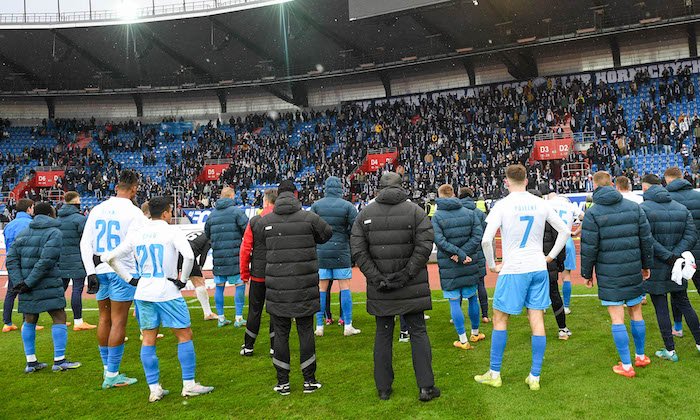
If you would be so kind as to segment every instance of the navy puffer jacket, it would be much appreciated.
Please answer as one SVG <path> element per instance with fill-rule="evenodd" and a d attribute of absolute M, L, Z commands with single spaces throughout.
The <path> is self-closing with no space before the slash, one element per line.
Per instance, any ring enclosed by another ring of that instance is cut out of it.
<path fill-rule="evenodd" d="M 700 192 L 694 190 L 691 184 L 686 179 L 676 179 L 668 184 L 666 188 L 670 193 L 671 199 L 685 206 L 691 213 L 697 232 L 700 232 Z M 696 261 L 700 261 L 700 241 L 697 241 L 692 251 Z"/>
<path fill-rule="evenodd" d="M 598 295 L 601 300 L 617 302 L 637 298 L 645 293 L 641 270 L 651 268 L 653 261 L 653 240 L 646 216 L 640 206 L 631 201 L 623 199 L 622 195 L 611 186 L 598 187 L 593 194 L 594 205 L 587 211 L 583 220 L 581 242 L 581 273 L 584 278 L 592 279 L 594 267 L 598 286 Z"/>
<path fill-rule="evenodd" d="M 342 198 L 343 194 L 342 184 L 339 178 L 332 176 L 325 181 L 324 198 L 317 201 L 311 206 L 310 210 L 318 215 L 332 227 L 333 235 L 329 241 L 317 246 L 319 268 L 325 269 L 348 268 L 352 267 L 350 247 L 349 241 L 351 230 L 358 212 L 354 205 Z"/>
<path fill-rule="evenodd" d="M 651 270 L 651 277 L 644 283 L 646 292 L 658 295 L 685 290 L 687 283 L 684 279 L 680 286 L 671 280 L 671 274 L 672 266 L 678 256 L 694 247 L 697 239 L 696 229 L 690 212 L 681 204 L 672 200 L 669 192 L 660 185 L 653 185 L 644 194 L 644 201 L 641 206 L 648 218 L 654 242 L 654 260 Z"/>
<path fill-rule="evenodd" d="M 80 247 L 80 242 L 87 218 L 79 212 L 79 209 L 74 206 L 66 203 L 58 212 L 58 220 L 60 223 L 60 229 L 63 235 L 63 247 L 60 259 L 59 266 L 62 278 L 67 279 L 84 279 L 86 275 L 81 256 Z"/>
<path fill-rule="evenodd" d="M 438 250 L 437 254 L 441 286 L 443 290 L 456 290 L 464 287 L 477 285 L 482 272 L 477 264 L 477 253 L 480 248 L 483 235 L 483 229 L 475 211 L 466 209 L 458 198 L 437 198 L 437 209 L 431 221 L 433 225 L 434 235 L 434 241 Z M 473 261 L 468 264 L 462 264 L 468 255 Z M 450 258 L 457 254 L 459 262 L 455 262 Z"/>
<path fill-rule="evenodd" d="M 248 222 L 248 218 L 243 211 L 234 205 L 233 199 L 227 198 L 222 198 L 217 201 L 214 209 L 205 224 L 205 234 L 210 239 L 213 259 L 213 274 L 216 276 L 234 276 L 240 274 L 239 261 L 240 246 Z"/>
<path fill-rule="evenodd" d="M 35 314 L 65 308 L 66 304 L 62 280 L 59 268 L 59 261 L 62 248 L 62 234 L 59 228 L 61 222 L 48 216 L 42 215 L 36 215 L 26 230 L 24 230 L 18 235 L 8 254 L 6 264 L 11 282 L 15 285 L 23 282 L 30 288 L 30 292 L 19 294 L 18 312 L 28 314 Z"/>
<path fill-rule="evenodd" d="M 459 199 L 464 207 L 475 212 L 480 221 L 483 231 L 486 227 L 486 216 L 484 212 L 476 207 L 476 203 L 469 197 Z M 480 247 L 478 248 L 476 261 L 472 262 L 480 267 L 481 273 L 482 278 L 486 276 L 486 266 L 485 257 L 483 253 L 483 249 Z"/>

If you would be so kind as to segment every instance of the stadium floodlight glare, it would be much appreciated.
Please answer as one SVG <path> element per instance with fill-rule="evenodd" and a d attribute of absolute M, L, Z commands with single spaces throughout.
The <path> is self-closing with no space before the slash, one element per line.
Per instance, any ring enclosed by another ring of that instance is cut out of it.
<path fill-rule="evenodd" d="M 119 6 L 117 12 L 119 19 L 124 21 L 131 22 L 136 21 L 139 17 L 137 8 L 134 2 L 130 0 L 123 0 Z"/>

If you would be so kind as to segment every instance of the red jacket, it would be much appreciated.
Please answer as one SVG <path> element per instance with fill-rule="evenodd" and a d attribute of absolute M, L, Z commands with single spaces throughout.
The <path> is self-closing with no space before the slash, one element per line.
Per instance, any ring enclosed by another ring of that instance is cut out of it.
<path fill-rule="evenodd" d="M 252 277 L 250 273 L 250 263 L 254 242 L 253 233 L 251 229 L 250 222 L 246 227 L 241 245 L 239 256 L 240 268 L 240 275 L 242 280 L 246 282 L 250 280 L 257 282 L 264 282 L 265 278 Z M 267 206 L 269 207 L 264 208 L 260 215 L 262 217 L 270 213 L 274 210 L 274 205 Z"/>

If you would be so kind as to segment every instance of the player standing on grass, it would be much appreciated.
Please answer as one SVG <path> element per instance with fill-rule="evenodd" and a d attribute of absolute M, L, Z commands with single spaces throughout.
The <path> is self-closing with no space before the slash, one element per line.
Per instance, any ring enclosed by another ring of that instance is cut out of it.
<path fill-rule="evenodd" d="M 16 207 L 17 213 L 14 219 L 5 226 L 3 232 L 5 243 L 5 250 L 7 256 L 13 243 L 18 234 L 28 227 L 31 222 L 34 208 L 34 201 L 25 198 L 17 201 Z M 4 299 L 3 310 L 3 324 L 2 333 L 14 331 L 19 328 L 12 323 L 12 314 L 17 293 L 13 291 L 14 286 L 10 277 L 8 277 L 7 288 Z M 44 327 L 36 325 L 36 330 L 40 330 Z"/>
<path fill-rule="evenodd" d="M 125 386 L 137 382 L 136 378 L 130 378 L 118 372 L 124 351 L 124 340 L 129 309 L 134 297 L 135 287 L 124 281 L 115 273 L 109 265 L 100 262 L 99 256 L 118 247 L 124 240 L 131 229 L 138 230 L 147 220 L 140 209 L 132 202 L 139 188 L 139 178 L 137 173 L 129 169 L 123 170 L 120 174 L 115 196 L 96 206 L 89 214 L 80 244 L 82 260 L 88 277 L 88 293 L 96 293 L 99 311 L 99 318 L 97 332 L 100 353 L 104 369 L 103 389 Z M 136 268 L 132 257 L 120 263 L 133 274 Z"/>
<path fill-rule="evenodd" d="M 483 375 L 478 375 L 474 378 L 477 382 L 499 388 L 502 383 L 500 374 L 501 364 L 507 341 L 507 324 L 510 316 L 520 314 L 525 306 L 532 331 L 532 365 L 530 373 L 525 381 L 532 390 L 540 390 L 540 374 L 546 346 L 543 312 L 550 304 L 547 263 L 553 261 L 566 245 L 570 232 L 561 219 L 544 200 L 527 192 L 527 173 L 524 166 L 517 164 L 506 167 L 506 184 L 510 194 L 505 198 L 497 202 L 487 217 L 487 226 L 482 242 L 484 252 L 488 267 L 493 272 L 499 274 L 493 302 L 494 313 L 491 352 L 491 369 Z M 543 251 L 543 235 L 546 221 L 559 233 L 553 248 L 546 257 Z M 496 265 L 492 243 L 499 227 L 501 231 L 503 255 L 503 263 Z"/>
<path fill-rule="evenodd" d="M 437 210 L 431 220 L 434 231 L 434 241 L 438 250 L 438 261 L 440 276 L 440 281 L 444 298 L 449 300 L 451 315 L 459 340 L 453 343 L 454 347 L 466 350 L 473 348 L 468 341 L 476 342 L 485 339 L 485 335 L 479 332 L 480 318 L 480 310 L 477 294 L 477 286 L 481 275 L 480 267 L 476 264 L 477 254 L 483 235 L 483 229 L 480 220 L 474 211 L 463 207 L 462 203 L 454 195 L 454 188 L 446 183 L 438 188 Z M 462 299 L 468 299 L 468 312 L 471 323 L 471 334 L 468 339 L 466 332 L 464 315 L 461 307 Z"/>
<path fill-rule="evenodd" d="M 154 197 L 149 202 L 151 220 L 138 230 L 132 230 L 124 241 L 114 250 L 102 255 L 101 259 L 109 264 L 124 281 L 136 285 L 135 300 L 139 313 L 139 322 L 143 337 L 141 352 L 141 359 L 148 384 L 150 389 L 149 402 L 155 402 L 167 395 L 168 391 L 163 389 L 159 381 L 159 362 L 156 352 L 156 343 L 159 326 L 171 328 L 178 340 L 178 357 L 181 366 L 183 386 L 181 394 L 183 397 L 196 396 L 212 392 L 214 388 L 195 383 L 195 372 L 196 358 L 192 338 L 191 324 L 189 311 L 180 291 L 186 284 L 194 263 L 194 254 L 183 232 L 169 224 L 172 217 L 172 199 L 168 197 Z M 136 271 L 122 263 L 134 259 L 138 262 Z M 182 255 L 182 276 L 178 281 L 178 255 Z"/>
<path fill-rule="evenodd" d="M 635 373 L 630 356 L 629 339 L 625 324 L 625 305 L 631 318 L 630 325 L 635 345 L 635 367 L 645 367 L 651 362 L 644 352 L 646 329 L 642 314 L 641 302 L 644 296 L 644 288 L 643 281 L 649 278 L 653 259 L 653 240 L 647 218 L 640 206 L 622 196 L 612 185 L 610 174 L 600 170 L 593 177 L 594 190 L 593 197 L 594 204 L 586 213 L 582 224 L 581 253 L 581 276 L 587 280 L 587 286 L 592 288 L 594 267 L 598 286 L 598 294 L 603 306 L 607 307 L 612 323 L 611 332 L 622 362 L 612 368 L 615 373 L 628 377 L 634 377 Z"/>
<path fill-rule="evenodd" d="M 576 251 L 574 242 L 572 237 L 580 234 L 581 228 L 580 227 L 569 238 L 566 243 L 563 276 L 562 292 L 563 298 L 564 311 L 565 315 L 571 314 L 570 305 L 572 289 L 571 280 L 571 274 L 572 270 L 576 270 Z M 550 193 L 548 197 L 548 201 L 552 206 L 557 214 L 562 218 L 571 233 L 575 223 L 583 219 L 584 213 L 578 206 L 574 204 L 565 196 L 559 196 L 555 193 Z"/>
<path fill-rule="evenodd" d="M 247 322 L 243 318 L 243 309 L 245 302 L 245 283 L 240 279 L 239 256 L 241 242 L 249 219 L 242 210 L 236 207 L 233 199 L 235 194 L 233 188 L 225 187 L 216 203 L 215 207 L 205 224 L 205 233 L 211 242 L 213 261 L 213 272 L 216 285 L 215 302 L 218 318 L 218 326 L 223 327 L 232 323 L 224 316 L 224 292 L 226 283 L 235 285 L 236 290 L 234 299 L 235 307 L 235 327 L 245 326 Z"/>

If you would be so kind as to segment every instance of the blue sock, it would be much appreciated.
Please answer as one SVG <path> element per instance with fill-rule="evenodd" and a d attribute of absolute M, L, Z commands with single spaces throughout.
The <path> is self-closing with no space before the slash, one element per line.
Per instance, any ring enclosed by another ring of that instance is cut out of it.
<path fill-rule="evenodd" d="M 490 370 L 496 372 L 500 372 L 501 368 L 502 360 L 506 345 L 507 341 L 507 330 L 492 330 L 492 341 L 490 357 Z"/>
<path fill-rule="evenodd" d="M 183 381 L 186 380 L 193 380 L 195 376 L 196 357 L 194 347 L 192 340 L 190 340 L 178 344 L 178 358 L 181 364 L 182 376 Z"/>
<path fill-rule="evenodd" d="M 471 324 L 471 329 L 475 330 L 479 329 L 481 319 L 480 316 L 480 307 L 477 296 L 476 294 L 468 299 L 468 314 Z"/>
<path fill-rule="evenodd" d="M 112 346 L 108 347 L 108 367 L 107 372 L 115 373 L 119 371 L 120 364 L 123 356 L 124 350 L 124 344 L 117 346 Z"/>
<path fill-rule="evenodd" d="M 623 324 L 612 324 L 611 328 L 614 341 L 618 351 L 621 360 L 623 364 L 627 365 L 631 365 L 631 359 L 629 347 L 629 337 L 627 333 L 626 326 Z"/>
<path fill-rule="evenodd" d="M 449 300 L 451 316 L 453 321 L 454 326 L 458 335 L 465 334 L 465 320 L 460 304 L 461 299 L 451 299 Z"/>
<path fill-rule="evenodd" d="M 220 317 L 224 316 L 224 294 L 225 284 L 220 284 L 222 285 L 217 284 L 215 291 L 215 304 L 218 316 Z"/>
<path fill-rule="evenodd" d="M 159 381 L 159 361 L 156 352 L 156 346 L 148 346 L 142 345 L 140 354 L 142 363 L 144 370 L 147 382 L 150 385 L 157 384 Z"/>
<path fill-rule="evenodd" d="M 635 346 L 635 351 L 636 355 L 645 355 L 645 350 L 646 328 L 644 320 L 637 321 L 632 319 L 630 322 L 631 331 L 633 339 Z"/>
<path fill-rule="evenodd" d="M 682 331 L 683 327 L 682 321 L 677 321 L 679 322 L 674 322 L 674 327 L 672 328 L 676 331 Z"/>
<path fill-rule="evenodd" d="M 107 366 L 108 364 L 108 347 L 106 346 L 98 346 L 102 362 L 103 366 Z"/>
<path fill-rule="evenodd" d="M 52 339 L 54 346 L 54 360 L 60 360 L 65 358 L 65 353 L 67 341 L 67 327 L 64 322 L 64 324 L 52 324 Z"/>
<path fill-rule="evenodd" d="M 324 324 L 324 319 L 326 304 L 327 296 L 327 292 L 325 291 L 320 291 L 320 310 L 321 311 L 317 312 L 316 319 L 317 317 L 316 324 L 318 326 L 323 326 Z"/>
<path fill-rule="evenodd" d="M 546 336 L 537 336 L 533 335 L 531 338 L 532 352 L 532 365 L 530 374 L 535 377 L 539 377 L 541 372 L 544 357 L 546 346 Z"/>
<path fill-rule="evenodd" d="M 352 295 L 350 289 L 340 290 L 340 301 L 343 314 L 342 318 L 345 325 L 352 325 Z"/>
<path fill-rule="evenodd" d="M 25 322 L 22 327 L 21 334 L 25 352 L 27 356 L 35 354 L 35 342 L 36 328 L 36 324 L 31 324 Z"/>
<path fill-rule="evenodd" d="M 572 286 L 570 281 L 564 281 L 562 286 L 563 302 L 564 306 L 568 308 L 570 305 L 572 290 Z"/>
<path fill-rule="evenodd" d="M 243 313 L 243 309 L 245 304 L 245 283 L 239 285 L 237 285 L 236 288 L 234 300 L 235 304 L 235 315 L 238 317 L 242 317 Z"/>

